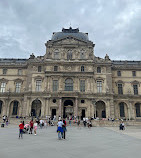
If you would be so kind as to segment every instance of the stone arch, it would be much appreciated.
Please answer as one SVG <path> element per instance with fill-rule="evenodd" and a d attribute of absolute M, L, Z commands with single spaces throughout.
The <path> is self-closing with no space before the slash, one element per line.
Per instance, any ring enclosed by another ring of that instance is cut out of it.
<path fill-rule="evenodd" d="M 95 103 L 96 107 L 96 117 L 102 118 L 106 118 L 106 105 L 104 101 L 100 100 Z"/>
<path fill-rule="evenodd" d="M 141 103 L 139 102 L 137 102 L 134 104 L 135 108 L 135 117 L 141 117 Z"/>
<path fill-rule="evenodd" d="M 73 115 L 74 111 L 74 103 L 72 99 L 66 99 L 63 103 L 63 117 L 65 118 L 71 116 L 69 115 Z"/>
<path fill-rule="evenodd" d="M 40 99 L 36 99 L 32 101 L 31 108 L 31 116 L 38 117 L 42 116 L 41 115 L 41 111 L 42 103 Z"/>
<path fill-rule="evenodd" d="M 128 118 L 128 106 L 126 102 L 120 102 L 118 103 L 119 111 L 119 118 Z"/>
<path fill-rule="evenodd" d="M 0 116 L 2 113 L 3 107 L 3 103 L 4 104 L 2 100 L 0 100 Z"/>
<path fill-rule="evenodd" d="M 10 104 L 9 108 L 10 106 L 9 111 L 9 116 L 18 116 L 19 114 L 19 112 L 20 102 L 16 99 L 10 102 Z"/>

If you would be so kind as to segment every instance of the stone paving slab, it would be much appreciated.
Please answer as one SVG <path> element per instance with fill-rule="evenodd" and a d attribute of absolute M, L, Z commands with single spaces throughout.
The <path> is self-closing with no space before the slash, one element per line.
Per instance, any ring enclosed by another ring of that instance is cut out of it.
<path fill-rule="evenodd" d="M 65 158 L 96 158 L 94 157 L 101 158 L 120 158 L 118 157 L 129 158 L 140 157 L 141 153 L 140 146 L 141 148 L 141 140 L 133 137 L 116 132 L 112 130 L 101 127 L 94 127 L 90 129 L 82 127 L 79 129 L 76 127 L 67 127 L 68 130 L 66 134 L 67 140 L 58 140 L 57 138 L 56 127 L 49 127 L 46 129 L 38 129 L 37 136 L 26 134 L 23 135 L 23 139 L 18 140 L 18 127 L 14 126 L 13 128 L 12 126 L 7 128 L 0 128 L 0 158 L 18 158 L 16 157 L 25 158 L 45 158 L 43 157 L 54 158 L 58 157 Z"/>

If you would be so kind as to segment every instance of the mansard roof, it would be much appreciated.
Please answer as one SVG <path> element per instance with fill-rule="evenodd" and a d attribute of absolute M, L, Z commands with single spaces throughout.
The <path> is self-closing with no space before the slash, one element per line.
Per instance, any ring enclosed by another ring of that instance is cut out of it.
<path fill-rule="evenodd" d="M 72 37 L 88 42 L 89 41 L 88 34 L 89 33 L 85 33 L 79 32 L 79 31 L 78 27 L 77 29 L 72 29 L 71 27 L 68 29 L 63 28 L 62 31 L 63 32 L 54 32 L 52 36 L 52 39 L 50 40 L 57 40 L 68 37 Z"/>
<path fill-rule="evenodd" d="M 0 58 L 0 65 L 4 65 L 7 64 L 5 65 L 9 64 L 7 65 L 16 64 L 17 65 L 24 64 L 29 60 L 27 59 L 23 59 L 9 58 Z"/>

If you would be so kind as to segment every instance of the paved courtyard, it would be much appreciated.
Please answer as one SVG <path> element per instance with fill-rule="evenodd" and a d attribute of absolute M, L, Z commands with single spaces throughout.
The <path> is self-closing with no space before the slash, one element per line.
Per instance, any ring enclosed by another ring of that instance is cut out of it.
<path fill-rule="evenodd" d="M 88 128 L 83 128 L 79 129 L 76 127 L 69 127 L 66 135 L 67 139 L 65 140 L 58 140 L 57 138 L 56 127 L 49 127 L 46 129 L 38 129 L 37 136 L 26 134 L 23 135 L 23 139 L 18 139 L 18 127 L 13 126 L 6 128 L 0 128 L 0 158 L 18 158 L 16 157 L 23 158 L 45 158 L 43 157 L 54 158 L 58 157 L 65 158 L 119 158 L 121 157 L 125 158 L 129 158 L 140 157 L 141 153 L 141 137 L 138 132 L 140 132 L 141 136 L 141 128 L 132 129 L 134 128 L 132 127 L 127 128 L 126 131 L 118 131 L 118 127 L 103 128 L 105 127 L 94 127 L 89 130 Z M 136 135 L 135 131 L 138 131 L 137 137 L 134 136 Z M 135 133 L 131 136 L 129 133 Z"/>

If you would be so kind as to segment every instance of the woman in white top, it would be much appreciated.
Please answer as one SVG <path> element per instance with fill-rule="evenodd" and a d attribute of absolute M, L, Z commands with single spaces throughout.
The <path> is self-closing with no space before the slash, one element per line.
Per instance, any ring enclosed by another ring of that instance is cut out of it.
<path fill-rule="evenodd" d="M 36 119 L 34 122 L 34 126 L 33 124 L 34 128 L 34 135 L 36 135 L 37 125 Z"/>

